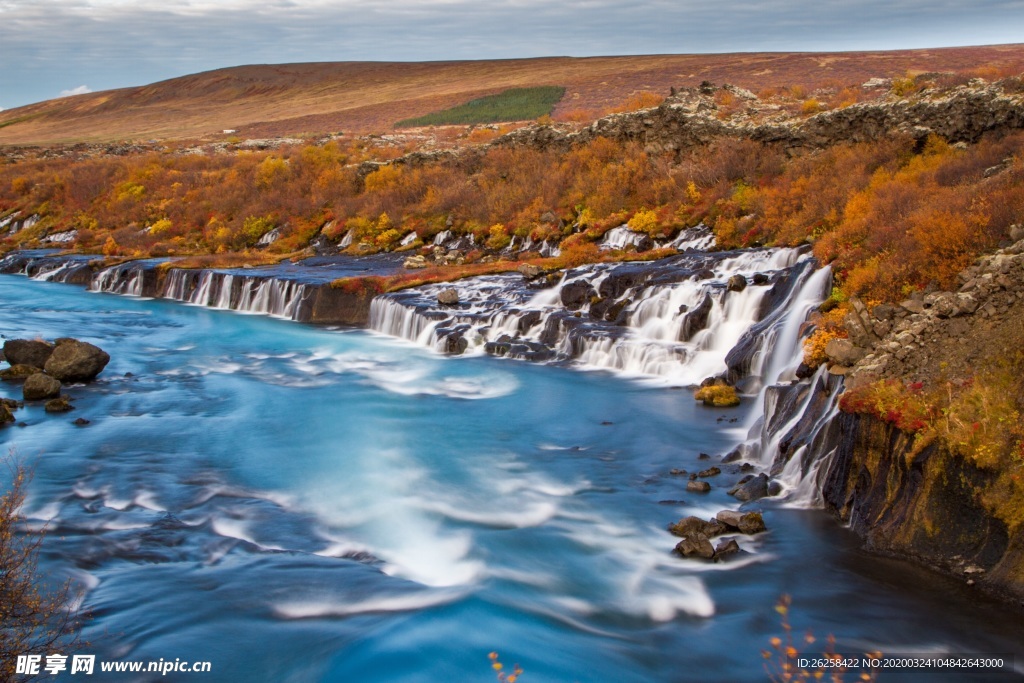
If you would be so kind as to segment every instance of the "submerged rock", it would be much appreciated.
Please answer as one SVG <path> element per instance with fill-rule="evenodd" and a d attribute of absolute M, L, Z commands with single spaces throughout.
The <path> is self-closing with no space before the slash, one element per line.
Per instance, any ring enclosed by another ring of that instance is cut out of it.
<path fill-rule="evenodd" d="M 111 357 L 100 348 L 92 344 L 72 339 L 61 339 L 43 368 L 49 375 L 63 382 L 87 382 L 92 380 L 105 368 Z"/>
<path fill-rule="evenodd" d="M 34 366 L 21 364 L 17 364 L 7 368 L 0 370 L 0 379 L 7 380 L 18 380 L 25 379 L 33 374 L 42 373 L 41 369 Z"/>
<path fill-rule="evenodd" d="M 41 400 L 54 398 L 60 395 L 61 387 L 60 381 L 42 372 L 34 374 L 27 378 L 23 386 L 23 395 L 26 400 Z"/>
<path fill-rule="evenodd" d="M 60 396 L 50 400 L 45 405 L 45 411 L 49 413 L 61 413 L 70 411 L 74 409 L 66 396 Z"/>

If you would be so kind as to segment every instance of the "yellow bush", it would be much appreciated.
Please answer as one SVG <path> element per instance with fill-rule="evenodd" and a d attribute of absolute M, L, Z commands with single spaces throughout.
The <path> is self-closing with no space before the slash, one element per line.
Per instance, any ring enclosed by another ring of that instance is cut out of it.
<path fill-rule="evenodd" d="M 173 226 L 172 222 L 167 219 L 161 219 L 152 224 L 150 230 L 150 234 L 155 237 L 162 235 L 171 230 Z"/>
<path fill-rule="evenodd" d="M 652 236 L 661 232 L 661 225 L 657 214 L 654 210 L 641 209 L 629 220 L 627 224 L 629 228 L 635 232 L 641 232 L 646 233 Z"/>
<path fill-rule="evenodd" d="M 695 400 L 702 401 L 706 406 L 721 407 L 732 407 L 740 404 L 740 400 L 734 387 L 723 385 L 712 385 L 701 387 L 694 395 Z"/>
<path fill-rule="evenodd" d="M 389 248 L 395 244 L 400 239 L 401 235 L 397 229 L 389 228 L 376 236 L 374 240 L 376 246 L 385 249 Z"/>
<path fill-rule="evenodd" d="M 816 98 L 811 98 L 804 101 L 801 106 L 801 112 L 806 115 L 810 115 L 819 112 L 822 108 L 821 104 Z"/>

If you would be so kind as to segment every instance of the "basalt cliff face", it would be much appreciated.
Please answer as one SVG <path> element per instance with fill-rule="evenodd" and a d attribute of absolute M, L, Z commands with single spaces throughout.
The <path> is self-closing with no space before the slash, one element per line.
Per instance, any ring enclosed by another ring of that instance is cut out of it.
<path fill-rule="evenodd" d="M 932 421 L 940 427 L 906 432 L 885 415 L 841 412 L 819 386 L 816 429 L 811 419 L 784 436 L 785 443 L 810 444 L 801 460 L 800 475 L 817 500 L 863 536 L 870 549 L 908 557 L 966 579 L 969 583 L 1024 603 L 1024 536 L 1021 532 L 1021 499 L 1019 482 L 1024 470 L 1019 444 L 1021 391 L 1020 374 L 1020 344 L 1024 322 L 1024 239 L 977 261 L 961 274 L 959 292 L 937 291 L 916 295 L 897 306 L 880 305 L 870 309 L 858 304 L 847 322 L 851 338 L 834 342 L 828 348 L 834 382 L 843 376 L 847 392 L 887 382 L 913 388 L 926 397 L 949 390 L 951 403 L 935 403 Z M 988 442 L 951 438 L 941 423 L 957 421 L 956 391 L 988 383 L 989 394 L 979 391 L 974 415 L 985 424 L 966 425 L 967 431 L 996 430 Z M 783 449 L 775 458 L 775 469 L 782 472 L 793 452 Z M 896 404 L 882 411 L 898 412 L 903 406 Z M 1000 451 L 981 456 L 982 447 Z"/>
<path fill-rule="evenodd" d="M 831 466 L 820 483 L 823 503 L 863 538 L 870 550 L 906 557 L 957 576 L 997 594 L 1024 602 L 1024 539 L 984 502 L 986 494 L 999 486 L 997 473 L 977 467 L 939 442 L 917 449 L 914 436 L 871 416 L 840 413 L 834 419 L 825 442 L 833 449 Z"/>

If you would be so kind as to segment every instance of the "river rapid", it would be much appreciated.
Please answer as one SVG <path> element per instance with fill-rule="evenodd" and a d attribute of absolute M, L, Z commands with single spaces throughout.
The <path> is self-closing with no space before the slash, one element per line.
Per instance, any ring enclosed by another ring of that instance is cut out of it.
<path fill-rule="evenodd" d="M 7 338 L 72 336 L 101 345 L 113 359 L 95 383 L 67 388 L 77 410 L 51 416 L 34 404 L 15 413 L 27 426 L 0 429 L 0 442 L 36 468 L 26 512 L 35 525 L 49 525 L 41 566 L 54 581 L 68 577 L 85 590 L 87 649 L 103 660 L 210 660 L 212 674 L 169 674 L 160 680 L 275 681 L 493 681 L 488 652 L 525 669 L 521 681 L 766 681 L 761 651 L 783 630 L 773 607 L 784 593 L 792 596 L 791 620 L 797 634 L 836 635 L 839 652 L 1014 653 L 1024 665 L 1024 630 L 1018 617 L 942 576 L 860 551 L 860 541 L 822 512 L 761 500 L 769 532 L 738 539 L 746 554 L 731 563 L 705 563 L 676 557 L 666 525 L 692 513 L 706 518 L 738 504 L 716 480 L 709 495 L 691 494 L 671 469 L 702 470 L 746 437 L 760 410 L 756 401 L 720 411 L 699 406 L 688 389 L 633 376 L 622 367 L 591 371 L 478 355 L 454 358 L 379 333 L 325 328 L 173 302 L 90 292 L 75 286 L 0 274 L 0 330 Z M 885 671 L 880 681 L 1020 680 L 1019 673 L 965 675 Z M 97 673 L 92 680 L 156 680 L 142 675 Z M 4 382 L 0 395 L 21 398 L 18 385 Z"/>

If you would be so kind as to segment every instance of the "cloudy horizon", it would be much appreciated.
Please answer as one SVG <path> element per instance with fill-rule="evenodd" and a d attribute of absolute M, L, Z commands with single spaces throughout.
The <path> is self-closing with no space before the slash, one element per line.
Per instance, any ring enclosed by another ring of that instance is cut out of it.
<path fill-rule="evenodd" d="M 246 64 L 335 61 L 430 61 L 434 60 L 765 51 L 837 51 L 924 48 L 1020 42 L 1024 23 L 1024 0 L 983 0 L 967 5 L 941 0 L 867 0 L 855 5 L 827 0 L 777 0 L 709 3 L 692 0 L 571 0 L 558 4 L 533 0 L 496 0 L 487 4 L 462 0 L 394 0 L 386 5 L 368 0 L 121 0 L 0 0 L 0 109 L 87 92 L 145 84 L 202 71 Z"/>

